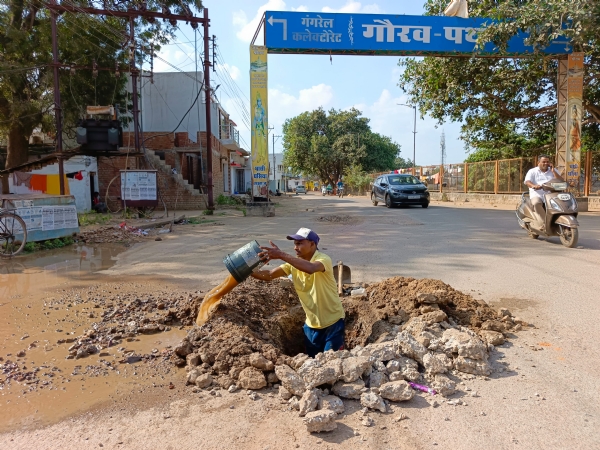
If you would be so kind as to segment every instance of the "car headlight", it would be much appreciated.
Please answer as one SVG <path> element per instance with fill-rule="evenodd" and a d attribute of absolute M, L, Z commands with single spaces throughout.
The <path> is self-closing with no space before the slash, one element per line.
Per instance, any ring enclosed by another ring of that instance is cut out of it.
<path fill-rule="evenodd" d="M 560 211 L 563 211 L 562 207 L 553 199 L 552 200 L 551 198 L 549 202 L 552 209 Z"/>

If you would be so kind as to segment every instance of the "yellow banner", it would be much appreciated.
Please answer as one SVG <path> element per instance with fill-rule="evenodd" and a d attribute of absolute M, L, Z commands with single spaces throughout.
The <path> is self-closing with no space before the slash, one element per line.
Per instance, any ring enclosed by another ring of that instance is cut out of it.
<path fill-rule="evenodd" d="M 567 138 L 566 155 L 567 169 L 565 179 L 570 182 L 573 182 L 578 190 L 581 170 L 581 132 L 583 112 L 583 106 L 582 101 L 583 93 L 584 53 L 572 53 L 568 57 L 567 94 Z"/>
<path fill-rule="evenodd" d="M 268 156 L 268 100 L 267 93 L 268 83 L 267 60 L 267 51 L 266 47 L 260 46 L 250 46 L 250 91 L 252 123 L 251 134 L 251 153 L 253 188 L 253 196 L 267 197 L 269 165 Z"/>

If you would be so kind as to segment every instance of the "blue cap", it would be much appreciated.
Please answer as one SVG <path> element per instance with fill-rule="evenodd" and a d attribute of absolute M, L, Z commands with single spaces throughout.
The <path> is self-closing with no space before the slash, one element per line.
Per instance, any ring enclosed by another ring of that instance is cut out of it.
<path fill-rule="evenodd" d="M 309 240 L 313 242 L 318 245 L 320 239 L 318 235 L 313 231 L 307 228 L 300 228 L 296 234 L 286 236 L 288 240 Z"/>

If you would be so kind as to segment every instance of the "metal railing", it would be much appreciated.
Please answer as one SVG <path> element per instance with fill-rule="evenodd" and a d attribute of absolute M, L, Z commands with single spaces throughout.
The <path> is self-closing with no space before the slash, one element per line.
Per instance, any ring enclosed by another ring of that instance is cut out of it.
<path fill-rule="evenodd" d="M 239 145 L 239 132 L 233 124 L 221 124 L 219 132 L 219 138 L 222 140 L 227 140 L 229 139 L 234 141 Z"/>
<path fill-rule="evenodd" d="M 528 170 L 536 166 L 536 157 L 528 157 L 492 161 L 424 166 L 415 167 L 416 176 L 427 184 L 429 190 L 433 192 L 456 192 L 494 194 L 518 194 L 527 190 L 523 182 Z M 580 182 L 578 186 L 573 186 L 572 190 L 580 195 L 589 196 L 600 196 L 600 150 L 585 152 L 582 157 Z M 389 174 L 389 171 L 369 174 L 373 180 L 381 175 Z M 412 168 L 398 170 L 398 173 L 412 174 Z"/>
<path fill-rule="evenodd" d="M 498 194 L 517 194 L 526 191 L 523 181 L 528 170 L 535 166 L 535 158 L 515 158 L 503 160 L 439 165 L 422 166 L 416 167 L 415 172 L 417 177 L 427 184 L 429 190 L 435 192 L 493 193 Z M 401 169 L 400 173 L 412 174 L 412 169 Z M 373 179 L 388 172 L 371 174 Z"/>

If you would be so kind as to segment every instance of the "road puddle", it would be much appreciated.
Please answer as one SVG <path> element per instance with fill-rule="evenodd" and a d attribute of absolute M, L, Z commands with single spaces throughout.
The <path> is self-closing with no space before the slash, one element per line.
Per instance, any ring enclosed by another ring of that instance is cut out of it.
<path fill-rule="evenodd" d="M 100 298 L 134 298 L 141 292 L 157 292 L 159 288 L 177 290 L 148 277 L 136 277 L 135 282 L 102 275 L 101 271 L 114 266 L 119 254 L 126 250 L 125 246 L 103 244 L 95 246 L 76 245 L 60 250 L 46 251 L 7 260 L 0 260 L 0 394 L 0 432 L 47 425 L 108 402 L 114 402 L 128 395 L 166 386 L 175 381 L 179 371 L 159 357 L 169 348 L 178 344 L 187 333 L 183 327 L 164 327 L 164 332 L 126 337 L 86 357 L 67 359 L 71 344 L 96 328 L 102 319 L 104 312 Z M 138 355 L 151 355 L 142 361 Z"/>

